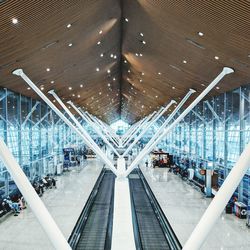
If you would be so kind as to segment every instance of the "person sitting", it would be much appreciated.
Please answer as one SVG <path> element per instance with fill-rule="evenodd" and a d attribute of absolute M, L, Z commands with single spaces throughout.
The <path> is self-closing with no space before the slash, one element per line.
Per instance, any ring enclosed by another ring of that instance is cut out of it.
<path fill-rule="evenodd" d="M 20 208 L 18 203 L 17 202 L 13 202 L 8 196 L 5 200 L 4 198 L 4 202 L 6 202 L 11 209 L 12 210 L 14 211 L 14 216 L 18 216 L 18 215 L 20 212 Z"/>

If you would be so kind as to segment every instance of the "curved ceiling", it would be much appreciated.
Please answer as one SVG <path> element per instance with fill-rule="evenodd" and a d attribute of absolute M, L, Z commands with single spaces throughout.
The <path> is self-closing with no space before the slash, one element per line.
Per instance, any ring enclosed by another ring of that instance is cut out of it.
<path fill-rule="evenodd" d="M 250 82 L 250 2 L 246 0 L 224 1 L 211 0 L 207 1 L 123 0 L 71 0 L 65 1 L 31 0 L 22 1 L 14 0 L 1 0 L 0 8 L 0 85 L 37 99 L 36 94 L 20 79 L 10 73 L 16 68 L 22 68 L 29 77 L 45 92 L 55 88 L 57 94 L 66 101 L 71 100 L 91 113 L 110 123 L 120 118 L 131 123 L 146 115 L 172 99 L 181 99 L 187 92 L 189 88 L 195 88 L 198 95 L 220 71 L 224 65 L 235 68 L 236 72 L 222 80 L 217 89 L 213 90 L 210 95 L 215 95 L 232 89 Z"/>

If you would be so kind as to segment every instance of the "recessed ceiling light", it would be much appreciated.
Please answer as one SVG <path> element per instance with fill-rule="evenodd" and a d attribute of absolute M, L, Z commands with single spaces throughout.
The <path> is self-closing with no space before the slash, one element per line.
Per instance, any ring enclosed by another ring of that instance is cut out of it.
<path fill-rule="evenodd" d="M 101 41 L 99 41 L 98 40 L 97 45 L 100 45 L 101 43 Z"/>
<path fill-rule="evenodd" d="M 250 54 L 248 54 L 249 59 L 250 58 Z"/>
<path fill-rule="evenodd" d="M 108 87 L 112 86 L 110 85 L 112 84 L 108 83 Z"/>
<path fill-rule="evenodd" d="M 50 70 L 50 68 L 46 68 L 46 71 L 49 72 Z"/>
<path fill-rule="evenodd" d="M 111 73 L 110 68 L 109 70 L 108 68 L 107 73 Z"/>
<path fill-rule="evenodd" d="M 13 24 L 17 24 L 18 23 L 18 19 L 16 18 L 12 18 L 12 22 Z"/>
<path fill-rule="evenodd" d="M 53 102 L 55 103 L 56 101 L 54 98 Z"/>
<path fill-rule="evenodd" d="M 40 89 L 43 90 L 44 90 L 44 87 L 42 85 Z"/>
<path fill-rule="evenodd" d="M 132 71 L 128 70 L 128 74 L 129 73 Z"/>
<path fill-rule="evenodd" d="M 114 81 L 117 79 L 114 77 L 113 80 Z"/>
<path fill-rule="evenodd" d="M 141 75 L 145 75 L 144 71 L 143 73 L 142 71 Z"/>
<path fill-rule="evenodd" d="M 161 75 L 163 73 L 159 72 L 158 71 L 158 75 Z"/>
<path fill-rule="evenodd" d="M 143 37 L 145 35 L 143 33 L 139 33 L 141 34 L 139 35 Z"/>
<path fill-rule="evenodd" d="M 54 84 L 54 81 L 52 79 L 51 84 Z"/>
<path fill-rule="evenodd" d="M 204 37 L 204 33 L 202 32 L 198 32 L 198 35 L 202 37 L 203 35 Z"/>
<path fill-rule="evenodd" d="M 158 98 L 158 95 L 156 95 L 155 98 Z"/>
<path fill-rule="evenodd" d="M 219 57 L 217 56 L 213 57 L 217 60 L 219 60 Z"/>
<path fill-rule="evenodd" d="M 174 85 L 172 88 L 173 89 L 175 89 Z"/>
<path fill-rule="evenodd" d="M 145 44 L 146 44 L 146 41 L 143 40 L 142 43 Z"/>
<path fill-rule="evenodd" d="M 27 86 L 27 90 L 30 90 L 32 88 L 28 87 Z"/>
<path fill-rule="evenodd" d="M 67 24 L 67 28 L 70 28 L 72 25 L 71 24 Z"/>
<path fill-rule="evenodd" d="M 118 56 L 114 55 L 114 59 L 118 58 L 116 57 Z"/>
<path fill-rule="evenodd" d="M 76 94 L 72 94 L 73 98 L 75 95 Z"/>
<path fill-rule="evenodd" d="M 138 81 L 142 82 L 144 80 L 141 79 Z"/>
<path fill-rule="evenodd" d="M 217 86 L 216 89 L 220 89 L 221 88 Z"/>
<path fill-rule="evenodd" d="M 96 71 L 99 72 L 101 70 L 98 68 L 96 68 Z"/>
<path fill-rule="evenodd" d="M 77 97 L 80 98 L 81 97 L 78 93 Z"/>
<path fill-rule="evenodd" d="M 68 87 L 69 90 L 72 90 L 72 87 Z"/>
<path fill-rule="evenodd" d="M 125 65 L 127 62 L 127 60 L 124 60 Z"/>
<path fill-rule="evenodd" d="M 68 45 L 69 47 L 73 47 L 71 46 L 74 44 L 70 43 Z"/>
<path fill-rule="evenodd" d="M 80 87 L 83 88 L 83 84 L 81 84 Z"/>
<path fill-rule="evenodd" d="M 188 62 L 185 60 L 183 60 L 183 63 L 186 64 Z"/>
<path fill-rule="evenodd" d="M 101 30 L 100 29 L 99 34 L 102 34 L 104 32 Z"/>
<path fill-rule="evenodd" d="M 125 18 L 125 21 L 128 22 L 129 22 L 128 18 Z"/>
<path fill-rule="evenodd" d="M 99 95 L 102 95 L 102 92 L 99 92 Z"/>
<path fill-rule="evenodd" d="M 112 54 L 110 54 L 110 57 L 113 58 L 115 56 Z"/>
<path fill-rule="evenodd" d="M 137 53 L 134 54 L 138 57 L 140 55 Z"/>
<path fill-rule="evenodd" d="M 144 55 L 140 53 L 141 54 L 139 54 L 141 58 L 142 56 Z"/>
<path fill-rule="evenodd" d="M 102 53 L 101 52 L 100 57 L 103 57 L 105 55 Z"/>

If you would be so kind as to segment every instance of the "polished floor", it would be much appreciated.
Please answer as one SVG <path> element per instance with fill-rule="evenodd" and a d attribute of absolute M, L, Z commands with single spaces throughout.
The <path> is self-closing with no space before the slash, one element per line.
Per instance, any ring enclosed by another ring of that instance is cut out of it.
<path fill-rule="evenodd" d="M 103 164 L 94 159 L 92 160 L 88 160 L 87 166 L 77 167 L 70 170 L 72 171 L 64 173 L 62 176 L 56 178 L 57 180 L 57 189 L 51 189 L 46 191 L 42 197 L 42 199 L 54 219 L 66 238 L 69 237 L 84 206 L 102 169 Z M 43 230 L 31 211 L 29 208 L 23 210 L 19 216 L 15 217 L 11 214 L 0 223 L 0 250 L 49 250 L 54 249 Z"/>
<path fill-rule="evenodd" d="M 207 198 L 201 193 L 172 173 L 168 173 L 168 169 L 160 168 L 147 168 L 143 165 L 141 165 L 141 169 L 164 212 L 174 230 L 182 245 L 185 243 L 195 226 L 210 203 L 211 199 Z M 246 226 L 246 220 L 239 219 L 233 215 L 223 213 L 204 244 L 201 249 L 204 250 L 237 250 L 242 249 L 246 250 L 250 249 L 250 230 Z"/>

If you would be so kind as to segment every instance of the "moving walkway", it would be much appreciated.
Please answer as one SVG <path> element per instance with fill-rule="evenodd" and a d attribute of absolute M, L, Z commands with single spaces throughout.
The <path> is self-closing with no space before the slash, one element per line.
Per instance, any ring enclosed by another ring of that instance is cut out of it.
<path fill-rule="evenodd" d="M 132 215 L 136 248 L 139 250 L 163 250 L 172 249 L 177 250 L 182 248 L 178 240 L 159 205 L 144 177 L 142 173 L 138 168 L 129 175 L 129 180 L 132 210 Z M 114 192 L 115 176 L 111 171 L 103 169 L 78 220 L 78 221 L 69 239 L 72 249 L 96 250 L 111 249 L 112 235 L 113 212 L 114 202 Z"/>

